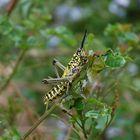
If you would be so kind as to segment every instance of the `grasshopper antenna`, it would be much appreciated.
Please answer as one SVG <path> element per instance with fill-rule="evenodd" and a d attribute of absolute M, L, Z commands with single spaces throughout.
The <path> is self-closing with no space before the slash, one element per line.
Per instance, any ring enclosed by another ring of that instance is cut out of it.
<path fill-rule="evenodd" d="M 82 40 L 80 49 L 82 49 L 84 46 L 85 39 L 87 34 L 87 29 L 86 29 Z"/>

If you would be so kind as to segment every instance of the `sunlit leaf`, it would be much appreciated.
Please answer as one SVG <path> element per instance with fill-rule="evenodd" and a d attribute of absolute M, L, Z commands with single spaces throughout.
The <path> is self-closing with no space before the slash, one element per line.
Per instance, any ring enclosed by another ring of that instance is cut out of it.
<path fill-rule="evenodd" d="M 92 97 L 90 98 L 88 98 L 87 103 L 88 104 L 92 105 L 97 104 L 95 105 L 102 106 L 103 108 L 104 104 L 105 103 L 102 103 L 99 99 L 97 100 L 96 98 Z"/>
<path fill-rule="evenodd" d="M 116 68 L 124 66 L 124 65 L 126 62 L 126 60 L 124 59 L 125 58 L 119 55 L 117 55 L 109 54 L 106 59 L 105 62 L 106 66 L 113 67 L 111 68 Z"/>
<path fill-rule="evenodd" d="M 138 44 L 139 40 L 138 36 L 134 33 L 133 32 L 130 32 L 126 33 L 124 37 L 125 41 L 126 42 L 130 45 L 134 45 Z"/>
<path fill-rule="evenodd" d="M 96 128 L 99 129 L 103 130 L 110 120 L 111 119 L 111 115 L 110 114 L 106 114 L 103 116 L 100 115 L 98 119 L 97 120 L 97 124 Z"/>
<path fill-rule="evenodd" d="M 85 116 L 89 118 L 92 118 L 97 119 L 99 115 L 99 111 L 93 110 L 89 110 L 91 111 L 86 112 Z"/>

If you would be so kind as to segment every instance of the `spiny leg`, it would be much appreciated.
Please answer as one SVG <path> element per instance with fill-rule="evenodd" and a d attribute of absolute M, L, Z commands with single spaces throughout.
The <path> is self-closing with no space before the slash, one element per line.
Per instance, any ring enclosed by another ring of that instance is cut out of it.
<path fill-rule="evenodd" d="M 53 62 L 53 64 L 57 66 L 63 71 L 67 68 L 56 59 L 54 59 Z"/>
<path fill-rule="evenodd" d="M 70 86 L 70 82 L 68 82 L 67 85 L 66 95 L 69 95 Z"/>
<path fill-rule="evenodd" d="M 45 84 L 56 84 L 62 82 L 66 82 L 70 83 L 71 82 L 73 77 L 71 76 L 67 77 L 61 78 L 56 78 L 44 79 L 41 81 Z"/>
<path fill-rule="evenodd" d="M 64 66 L 56 59 L 54 59 L 53 62 L 52 61 L 55 71 L 55 72 L 58 78 L 61 76 L 59 75 L 57 67 L 59 67 L 63 72 L 65 70 L 65 66 Z"/>
<path fill-rule="evenodd" d="M 60 78 L 60 76 L 58 72 L 58 70 L 54 62 L 53 60 L 53 62 L 54 70 L 57 77 L 58 78 Z"/>
<path fill-rule="evenodd" d="M 80 81 L 79 85 L 80 83 L 80 92 L 81 98 L 82 96 L 85 100 L 86 98 L 84 95 L 83 87 L 82 86 L 82 82 Z"/>
<path fill-rule="evenodd" d="M 57 78 L 53 78 L 49 76 L 47 76 L 49 77 L 44 79 L 41 81 L 45 84 L 54 84 L 54 85 L 60 82 L 68 81 L 68 79 L 63 78 L 65 79 L 61 78 L 60 77 L 60 76 L 58 72 L 58 68 L 57 70 L 58 66 L 63 72 L 65 70 L 65 66 L 64 66 L 56 59 L 54 59 L 52 63 L 54 67 Z M 70 80 L 69 79 L 69 81 L 70 81 Z"/>

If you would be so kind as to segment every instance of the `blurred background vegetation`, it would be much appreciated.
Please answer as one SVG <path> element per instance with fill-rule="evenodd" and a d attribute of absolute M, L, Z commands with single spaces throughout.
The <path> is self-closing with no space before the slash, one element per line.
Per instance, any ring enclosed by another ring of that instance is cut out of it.
<path fill-rule="evenodd" d="M 45 106 L 43 102 L 44 95 L 49 87 L 41 84 L 42 79 L 48 76 L 56 77 L 55 76 L 52 65 L 53 58 L 57 58 L 65 65 L 68 63 L 73 53 L 79 46 L 85 29 L 94 34 L 94 40 L 91 44 L 90 48 L 94 51 L 103 51 L 110 47 L 113 51 L 118 51 L 127 58 L 127 63 L 121 69 L 106 71 L 100 74 L 93 84 L 95 88 L 94 93 L 98 90 L 99 94 L 104 95 L 107 103 L 110 103 L 116 92 L 118 96 L 117 106 L 114 118 L 112 123 L 105 131 L 102 139 L 117 140 L 121 139 L 126 140 L 134 140 L 139 139 L 140 135 L 140 70 L 140 56 L 139 58 L 140 50 L 140 0 L 86 0 L 72 0 L 68 1 L 56 0 L 55 1 L 49 0 L 0 0 L 0 136 L 0 140 L 18 140 L 20 136 L 25 133 L 45 110 Z M 68 119 L 66 115 L 58 109 L 54 113 L 59 115 L 63 121 L 63 123 L 59 118 L 50 116 L 45 123 L 40 125 L 34 133 L 29 137 L 32 140 L 34 136 L 37 140 L 63 140 L 68 127 Z"/>

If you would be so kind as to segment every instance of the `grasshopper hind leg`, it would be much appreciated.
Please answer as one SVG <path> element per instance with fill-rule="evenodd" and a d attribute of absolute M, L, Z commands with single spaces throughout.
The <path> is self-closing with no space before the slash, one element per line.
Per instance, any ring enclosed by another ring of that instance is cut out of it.
<path fill-rule="evenodd" d="M 54 67 L 55 72 L 57 77 L 60 78 L 60 76 L 57 68 L 59 68 L 63 71 L 67 68 L 56 59 L 55 60 L 54 58 L 52 63 Z"/>
<path fill-rule="evenodd" d="M 64 73 L 64 71 L 66 67 L 62 64 L 56 59 L 55 58 L 52 62 L 52 63 L 54 67 L 55 73 L 57 77 L 57 78 L 48 77 L 47 79 L 43 79 L 42 82 L 44 84 L 54 84 L 54 85 L 64 81 L 68 81 L 68 79 L 66 78 L 61 78 L 59 74 L 58 69 L 59 67 Z"/>

